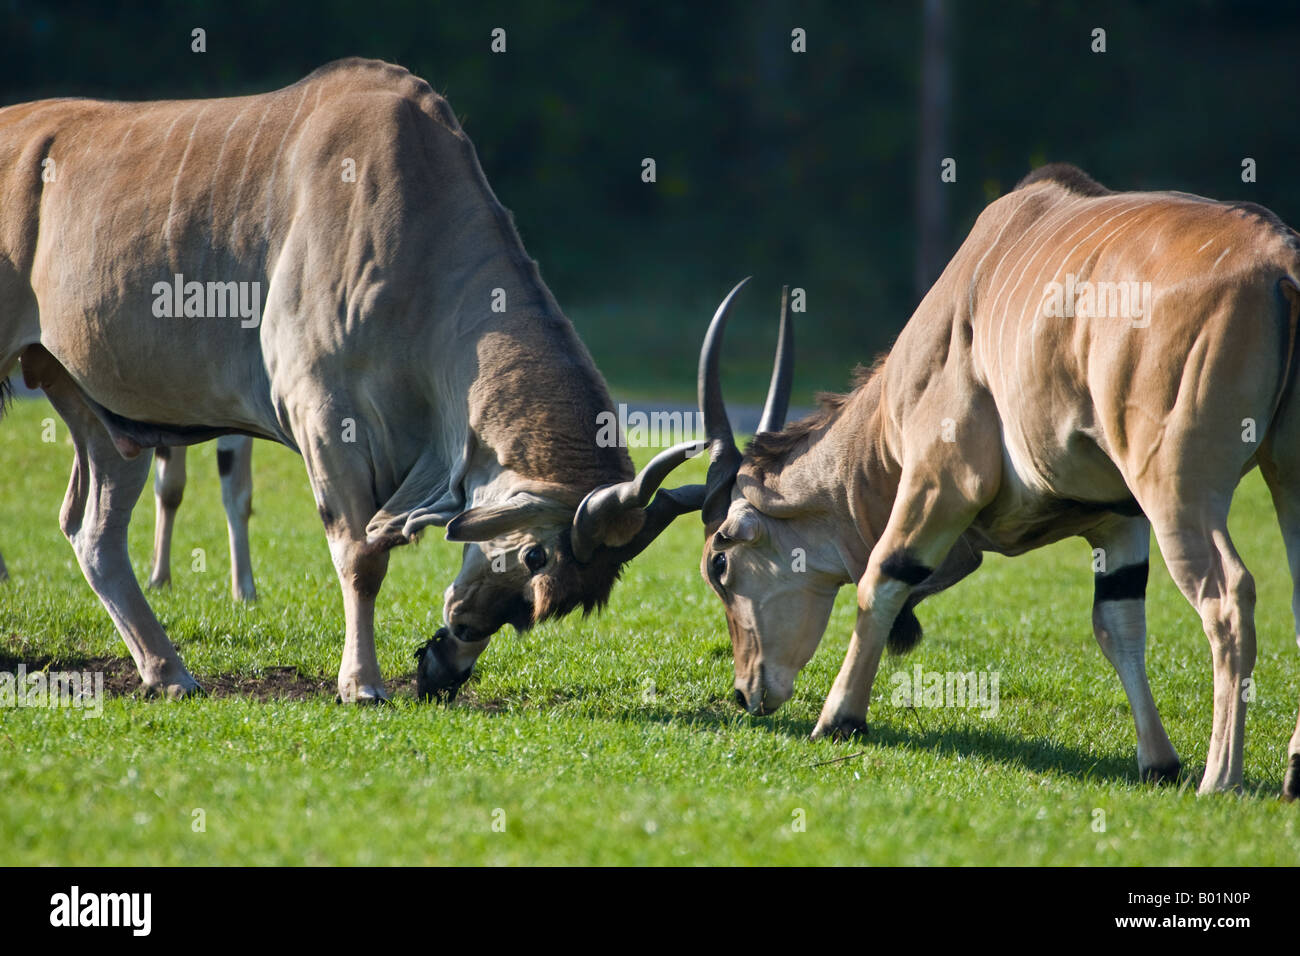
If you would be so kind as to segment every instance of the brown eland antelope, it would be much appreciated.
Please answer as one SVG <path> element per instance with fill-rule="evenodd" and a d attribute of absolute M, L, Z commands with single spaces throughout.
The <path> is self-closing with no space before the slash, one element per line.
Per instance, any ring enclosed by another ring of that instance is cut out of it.
<path fill-rule="evenodd" d="M 613 409 L 603 378 L 526 254 L 508 212 L 497 201 L 451 108 L 426 82 L 391 64 L 355 59 L 332 63 L 279 92 L 228 99 L 126 103 L 61 98 L 0 109 L 0 374 L 19 358 L 27 384 L 41 387 L 69 426 L 77 453 L 60 520 L 85 576 L 108 610 L 150 691 L 179 697 L 198 689 L 141 593 L 127 554 L 127 521 L 149 473 L 148 448 L 182 446 L 230 433 L 273 439 L 301 453 L 341 586 L 346 633 L 337 691 L 345 702 L 386 696 L 375 650 L 374 609 L 391 550 L 433 524 L 466 545 L 460 573 L 445 593 L 445 628 L 421 655 L 421 686 L 428 693 L 458 688 L 495 631 L 604 605 L 620 569 L 677 515 L 700 504 L 703 487 L 652 494 L 694 445 L 666 450 L 635 476 L 626 450 L 597 442 L 597 416 Z"/>
<path fill-rule="evenodd" d="M 223 505 L 226 512 L 231 559 L 231 585 L 233 598 L 238 601 L 251 601 L 256 599 L 248 540 L 248 525 L 251 514 L 251 438 L 241 435 L 226 435 L 217 439 L 217 461 L 222 490 Z M 170 562 L 172 537 L 176 512 L 181 503 L 186 483 L 186 447 L 159 446 L 155 451 L 156 464 L 155 483 L 155 538 L 149 585 L 154 588 L 168 586 L 171 580 Z M 0 555 L 0 582 L 9 576 L 1 553 Z M 0 387 L 0 405 L 4 404 L 5 397 Z"/>
<path fill-rule="evenodd" d="M 251 601 L 256 599 L 247 528 L 251 514 L 252 486 L 251 463 L 252 439 L 245 435 L 224 435 L 217 439 L 217 464 L 221 485 L 223 506 L 226 514 L 231 562 L 231 591 L 235 601 Z M 171 580 L 171 545 L 176 512 L 182 501 L 187 478 L 185 446 L 160 446 L 155 449 L 155 530 L 153 558 L 149 586 L 155 588 L 167 586 Z"/>
<path fill-rule="evenodd" d="M 1300 617 L 1300 405 L 1294 395 L 1295 336 L 1300 304 L 1300 237 L 1259 205 L 1218 202 L 1177 192 L 1110 192 L 1071 166 L 1042 167 L 989 207 L 885 357 L 847 395 L 827 396 L 819 414 L 782 429 L 790 378 L 790 330 L 784 310 L 773 414 L 742 457 L 734 443 L 718 384 L 719 349 L 734 289 L 713 319 L 700 360 L 700 401 L 711 443 L 702 573 L 724 604 L 734 652 L 736 701 L 753 714 L 769 714 L 791 696 L 795 678 L 821 639 L 838 587 L 856 583 L 858 612 L 849 650 L 812 735 L 838 737 L 862 730 L 882 650 L 907 651 L 921 638 L 915 604 L 975 570 L 984 551 L 1013 555 L 1077 534 L 1101 555 L 1092 616 L 1095 637 L 1120 677 L 1135 716 L 1139 773 L 1148 780 L 1174 777 L 1181 766 L 1159 717 L 1146 676 L 1144 599 L 1151 529 L 1176 583 L 1203 621 L 1213 658 L 1214 717 L 1201 793 L 1240 787 L 1248 682 L 1256 657 L 1253 581 L 1227 534 L 1228 505 L 1240 477 L 1258 463 L 1273 496 L 1296 585 L 1292 608 Z M 1284 794 L 1300 796 L 1300 728 L 1290 742 Z M 791 570 L 796 547 L 806 553 L 806 572 Z"/>

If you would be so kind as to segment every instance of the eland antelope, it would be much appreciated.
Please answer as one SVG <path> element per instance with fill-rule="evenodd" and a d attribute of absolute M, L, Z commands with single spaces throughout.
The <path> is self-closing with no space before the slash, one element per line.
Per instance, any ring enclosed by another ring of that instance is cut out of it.
<path fill-rule="evenodd" d="M 1158 780 L 1177 776 L 1181 764 L 1160 720 L 1146 675 L 1144 602 L 1151 531 L 1178 587 L 1202 619 L 1213 661 L 1213 724 L 1201 793 L 1240 788 L 1246 707 L 1256 652 L 1254 583 L 1227 533 L 1229 504 L 1241 476 L 1258 464 L 1273 497 L 1295 585 L 1292 610 L 1300 617 L 1300 405 L 1295 386 L 1297 317 L 1300 313 L 1300 237 L 1264 208 L 1174 192 L 1111 192 L 1071 166 L 1039 168 L 987 209 L 883 360 L 861 375 L 851 394 L 825 397 L 820 413 L 783 428 L 791 374 L 792 337 L 785 309 L 769 414 L 743 456 L 734 443 L 721 394 L 717 368 L 723 331 L 736 288 L 720 307 L 706 336 L 700 362 L 700 402 L 711 444 L 701 573 L 723 602 L 734 653 L 736 702 L 753 714 L 770 714 L 792 695 L 795 678 L 821 641 L 838 587 L 856 584 L 857 618 L 849 649 L 812 735 L 841 737 L 862 730 L 882 650 L 908 651 L 921 637 L 914 606 L 975 570 L 984 551 L 1015 555 L 1069 536 L 1083 536 L 1105 560 L 1095 575 L 1093 634 L 1123 683 L 1134 716 L 1140 776 Z M 1300 797 L 1300 725 L 1289 744 L 1284 796 Z M 806 571 L 791 570 L 796 547 L 806 553 Z"/>
<path fill-rule="evenodd" d="M 252 438 L 241 435 L 227 435 L 217 439 L 217 461 L 222 490 L 223 505 L 226 512 L 231 559 L 231 595 L 238 601 L 251 601 L 257 599 L 249 551 L 248 532 L 252 496 L 251 456 Z M 168 586 L 171 580 L 171 544 L 176 512 L 181 503 L 186 483 L 186 447 L 159 446 L 155 451 L 156 464 L 155 483 L 155 537 L 149 585 L 154 588 Z M 0 582 L 8 578 L 8 571 L 0 553 Z M 5 389 L 0 384 L 0 416 L 6 401 Z"/>
<path fill-rule="evenodd" d="M 221 485 L 223 506 L 226 514 L 231 562 L 231 586 L 233 598 L 238 601 L 251 601 L 256 599 L 248 535 L 252 496 L 251 454 L 253 439 L 245 435 L 224 435 L 217 439 L 217 464 Z M 154 588 L 167 586 L 171 580 L 171 544 L 176 512 L 182 501 L 186 483 L 186 446 L 160 446 L 155 449 L 155 538 L 149 585 Z"/>
<path fill-rule="evenodd" d="M 420 658 L 421 687 L 454 693 L 497 630 L 603 606 L 622 567 L 677 515 L 699 507 L 704 487 L 656 491 L 671 470 L 696 449 L 692 443 L 663 451 L 637 476 L 625 449 L 597 442 L 598 416 L 613 409 L 606 385 L 530 259 L 447 102 L 424 81 L 389 63 L 354 59 L 328 64 L 287 89 L 239 98 L 131 103 L 59 98 L 0 109 L 0 375 L 20 359 L 25 382 L 43 389 L 70 429 L 76 457 L 59 520 L 87 580 L 113 618 L 149 691 L 176 697 L 199 690 L 143 596 L 127 555 L 127 521 L 149 474 L 148 448 L 181 446 L 232 433 L 275 440 L 301 453 L 342 592 L 345 638 L 337 691 L 344 702 L 386 697 L 375 649 L 374 611 L 391 550 L 431 526 L 446 526 L 447 540 L 466 542 L 460 572 L 445 593 L 442 628 Z"/>

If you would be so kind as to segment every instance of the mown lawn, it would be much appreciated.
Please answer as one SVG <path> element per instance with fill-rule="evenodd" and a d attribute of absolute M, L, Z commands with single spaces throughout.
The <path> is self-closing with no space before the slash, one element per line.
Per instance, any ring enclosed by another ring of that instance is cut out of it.
<path fill-rule="evenodd" d="M 775 718 L 749 719 L 731 704 L 731 661 L 721 609 L 698 575 L 700 525 L 684 518 L 630 568 L 604 616 L 498 635 L 462 698 L 450 708 L 415 704 L 405 682 L 393 707 L 359 709 L 335 705 L 331 690 L 297 701 L 221 695 L 177 704 L 113 696 L 98 720 L 74 710 L 0 709 L 0 864 L 793 863 L 834 864 L 1294 864 L 1300 861 L 1300 810 L 1277 800 L 1300 681 L 1281 543 L 1262 483 L 1252 475 L 1239 492 L 1232 531 L 1260 586 L 1258 696 L 1248 719 L 1244 796 L 1195 797 L 1212 717 L 1209 653 L 1197 620 L 1155 560 L 1149 602 L 1151 675 L 1166 724 L 1188 770 L 1182 786 L 1156 789 L 1137 783 L 1132 722 L 1122 688 L 1090 635 L 1090 551 L 1077 540 L 1012 561 L 990 558 L 975 577 L 920 608 L 927 637 L 912 657 L 885 661 L 867 743 L 811 743 L 806 739 L 844 652 L 852 619 L 851 592 L 845 589 L 820 652 L 801 677 L 795 698 Z M 255 450 L 253 553 L 261 601 L 250 608 L 230 603 L 225 535 L 212 444 L 191 449 L 190 481 L 175 540 L 173 589 L 153 598 L 154 607 L 196 676 L 257 678 L 265 668 L 290 667 L 331 687 L 342 645 L 341 600 L 298 457 L 261 442 Z M 0 653 L 11 659 L 77 661 L 127 654 L 56 526 L 71 453 L 61 421 L 54 444 L 41 441 L 48 405 L 23 400 L 0 426 L 0 546 L 13 578 L 0 587 Z M 413 650 L 440 622 L 441 595 L 460 558 L 435 528 L 420 545 L 396 552 L 380 603 L 380 656 L 386 675 L 410 674 Z M 993 719 L 959 708 L 910 710 L 890 704 L 891 673 L 919 665 L 927 671 L 997 671 L 1001 707 Z M 152 533 L 152 497 L 144 495 L 131 533 L 137 575 L 146 576 Z M 206 571 L 191 571 L 194 548 L 205 553 Z"/>

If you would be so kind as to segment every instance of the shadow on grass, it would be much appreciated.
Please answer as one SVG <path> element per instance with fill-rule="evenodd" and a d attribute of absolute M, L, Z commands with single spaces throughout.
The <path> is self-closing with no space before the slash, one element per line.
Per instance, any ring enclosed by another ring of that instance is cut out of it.
<path fill-rule="evenodd" d="M 1134 752 L 1097 754 L 1041 737 L 1025 737 L 972 725 L 909 728 L 890 723 L 871 722 L 867 735 L 833 745 L 833 752 L 809 742 L 808 766 L 826 765 L 841 762 L 846 766 L 866 748 L 885 747 L 931 752 L 941 756 L 971 758 L 1002 763 L 1010 768 L 1069 777 L 1081 782 L 1130 784 L 1164 790 L 1194 793 L 1204 771 L 1204 764 L 1184 764 L 1176 782 L 1158 785 L 1142 783 Z M 815 725 L 815 720 L 780 717 L 757 718 L 738 712 L 727 714 L 725 708 L 734 706 L 718 697 L 716 702 L 687 710 L 650 712 L 629 710 L 616 716 L 622 720 L 681 725 L 713 731 L 742 729 L 807 740 Z M 1281 780 L 1245 775 L 1243 783 L 1243 798 L 1268 799 L 1280 794 Z"/>
<path fill-rule="evenodd" d="M 971 725 L 914 729 L 880 722 L 872 723 L 866 737 L 843 741 L 829 754 L 825 746 L 808 744 L 808 766 L 850 764 L 850 759 L 869 747 L 903 748 L 951 757 L 967 757 L 1000 762 L 1011 768 L 1068 777 L 1084 782 L 1141 784 L 1133 753 L 1099 755 L 1039 737 L 1029 738 Z M 738 711 L 729 700 L 719 696 L 688 709 L 668 709 L 661 704 L 610 710 L 593 718 L 634 723 L 684 726 L 710 732 L 745 730 L 807 741 L 816 721 L 783 715 L 759 719 Z M 333 678 L 305 676 L 297 668 L 274 666 L 249 674 L 198 675 L 199 681 L 209 696 L 217 698 L 246 697 L 263 702 L 271 700 L 305 700 L 336 695 Z M 134 663 L 128 658 L 67 655 L 21 656 L 0 652 L 0 672 L 16 673 L 20 664 L 29 675 L 43 670 L 99 671 L 105 675 L 105 692 L 111 696 L 123 696 L 139 692 L 141 685 Z M 599 694 L 591 688 L 557 688 L 536 697 L 501 698 L 478 696 L 475 679 L 470 681 L 452 706 L 496 717 L 508 716 L 514 710 L 557 706 Z M 1278 795 L 1281 780 L 1244 777 L 1244 798 L 1265 799 Z M 387 687 L 394 698 L 414 698 L 414 672 L 388 678 Z M 1204 765 L 1184 766 L 1177 782 L 1166 788 L 1193 791 L 1204 770 Z"/>

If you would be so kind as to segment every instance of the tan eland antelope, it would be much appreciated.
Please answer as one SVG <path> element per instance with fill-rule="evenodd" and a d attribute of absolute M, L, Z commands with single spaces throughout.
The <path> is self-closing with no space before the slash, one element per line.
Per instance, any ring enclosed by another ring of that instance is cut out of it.
<path fill-rule="evenodd" d="M 883 650 L 906 651 L 921 638 L 914 605 L 975 570 L 985 550 L 1012 556 L 1075 534 L 1086 539 L 1106 562 L 1095 578 L 1093 633 L 1123 684 L 1135 717 L 1138 766 L 1144 779 L 1169 779 L 1181 768 L 1153 701 L 1145 669 L 1145 591 L 1151 530 L 1175 582 L 1202 619 L 1213 658 L 1213 725 L 1201 793 L 1240 787 L 1248 682 L 1256 659 L 1254 583 L 1227 533 L 1228 504 L 1242 475 L 1258 464 L 1273 496 L 1294 580 L 1293 611 L 1300 617 L 1300 404 L 1295 396 L 1296 329 L 1300 305 L 1300 237 L 1262 207 L 1173 192 L 1112 192 L 1069 165 L 1040 168 L 988 207 L 885 358 L 861 376 L 851 394 L 827 397 L 819 414 L 783 429 L 783 412 L 767 421 L 743 457 L 734 444 L 718 380 L 719 349 L 734 289 L 713 320 L 700 359 L 700 401 L 712 445 L 701 572 L 724 603 L 734 651 L 736 701 L 754 714 L 769 714 L 791 696 L 796 676 L 819 644 L 839 586 L 856 584 L 858 612 L 849 649 L 812 736 L 842 736 L 864 729 L 870 693 Z M 791 331 L 783 308 L 781 350 L 773 385 L 789 395 Z M 1300 726 L 1290 741 L 1284 795 L 1300 797 Z M 791 570 L 794 548 L 806 551 L 806 572 Z"/>
<path fill-rule="evenodd" d="M 254 601 L 256 597 L 248 534 L 252 497 L 251 453 L 253 439 L 245 435 L 224 435 L 217 439 L 217 465 L 221 486 L 223 507 L 226 513 L 231 563 L 231 593 L 235 601 Z M 155 449 L 155 538 L 149 585 L 155 589 L 171 583 L 171 549 L 176 513 L 182 501 L 187 479 L 185 446 L 160 446 Z"/>
<path fill-rule="evenodd" d="M 241 435 L 226 435 L 217 439 L 217 463 L 227 521 L 231 563 L 231 586 L 233 598 L 238 601 L 251 601 L 256 599 L 248 537 L 252 490 L 251 461 L 252 438 Z M 185 446 L 155 448 L 156 467 L 154 487 L 155 499 L 155 534 L 149 586 L 155 588 L 168 586 L 171 581 L 171 547 L 176 513 L 182 501 L 187 478 Z M 5 380 L 0 380 L 0 417 L 7 402 Z M 0 582 L 8 578 L 8 571 L 0 553 Z"/>
<path fill-rule="evenodd" d="M 391 64 L 355 59 L 331 63 L 284 90 L 239 98 L 133 103 L 58 98 L 0 109 L 0 376 L 20 357 L 25 382 L 42 388 L 70 428 L 76 457 L 60 520 L 87 580 L 107 608 L 150 691 L 179 697 L 198 689 L 143 596 L 127 555 L 127 524 L 150 469 L 147 448 L 182 446 L 230 433 L 276 440 L 302 454 L 342 592 L 345 638 L 337 691 L 345 702 L 386 696 L 375 650 L 374 611 L 391 550 L 430 526 L 446 526 L 448 540 L 467 542 L 460 573 L 445 593 L 444 628 L 423 651 L 419 672 L 424 690 L 455 692 L 495 631 L 604 605 L 623 564 L 648 545 L 675 515 L 699 506 L 703 488 L 654 492 L 694 446 L 666 450 L 635 476 L 626 450 L 597 442 L 599 414 L 613 411 L 606 385 L 527 254 L 450 107 L 426 82 Z"/>

